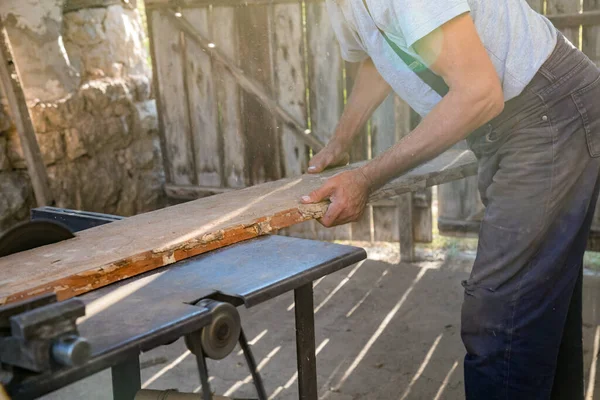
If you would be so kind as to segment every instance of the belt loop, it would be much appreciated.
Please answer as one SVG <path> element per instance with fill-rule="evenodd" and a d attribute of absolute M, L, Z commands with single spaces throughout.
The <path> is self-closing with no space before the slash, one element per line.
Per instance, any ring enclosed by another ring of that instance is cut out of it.
<path fill-rule="evenodd" d="M 547 79 L 549 80 L 549 83 L 554 83 L 557 78 L 551 71 L 550 69 L 543 65 L 539 70 L 538 72 Z"/>

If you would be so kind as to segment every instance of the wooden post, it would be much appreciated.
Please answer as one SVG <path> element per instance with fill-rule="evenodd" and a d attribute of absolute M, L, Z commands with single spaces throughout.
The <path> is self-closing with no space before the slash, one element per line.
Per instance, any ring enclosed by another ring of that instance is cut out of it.
<path fill-rule="evenodd" d="M 600 67 L 600 1 L 596 0 L 583 0 L 583 6 L 584 12 L 591 13 L 595 11 L 596 13 L 595 24 L 592 26 L 584 26 L 582 33 L 582 49 L 585 54 Z"/>
<path fill-rule="evenodd" d="M 580 0 L 547 0 L 547 14 L 563 14 L 578 13 L 580 6 Z M 577 27 L 562 28 L 561 31 L 570 42 L 576 47 L 580 48 L 579 31 L 579 26 L 575 26 Z"/>
<path fill-rule="evenodd" d="M 371 142 L 372 156 L 375 157 L 384 152 L 398 142 L 400 130 L 396 129 L 395 106 L 397 96 L 391 94 L 379 107 L 374 113 L 371 120 Z M 401 221 L 398 212 L 396 201 L 387 201 L 383 203 L 373 204 L 373 233 L 375 241 L 395 242 L 399 241 L 399 224 L 407 221 Z"/>
<path fill-rule="evenodd" d="M 327 13 L 325 2 L 306 2 L 306 29 L 308 49 L 307 56 L 309 79 L 311 129 L 318 134 L 322 142 L 328 142 L 334 132 L 344 107 L 343 61 L 336 38 Z M 315 222 L 311 222 L 314 228 L 316 240 L 351 240 L 351 225 L 349 224 L 327 229 Z"/>
<path fill-rule="evenodd" d="M 433 217 L 432 208 L 432 188 L 425 188 L 415 192 L 412 198 L 412 223 L 413 241 L 416 243 L 431 243 L 433 239 L 433 228 L 432 221 Z M 412 109 L 409 111 L 410 115 L 410 126 L 411 130 L 417 127 L 417 126 L 421 121 L 421 116 Z"/>
<path fill-rule="evenodd" d="M 414 247 L 413 224 L 413 214 L 412 193 L 407 193 L 399 197 L 398 204 L 398 222 L 400 250 L 400 262 L 414 262 Z M 411 110 L 407 103 L 396 96 L 395 101 L 394 113 L 396 122 L 396 137 L 399 139 L 410 133 L 411 129 Z"/>
<path fill-rule="evenodd" d="M 47 173 L 40 149 L 38 144 L 18 72 L 14 60 L 7 32 L 1 20 L 0 23 L 0 80 L 4 88 L 13 120 L 16 126 L 20 139 L 21 144 L 38 206 L 48 205 L 52 205 L 54 201 L 50 190 Z"/>
<path fill-rule="evenodd" d="M 366 241 L 370 242 L 374 241 L 373 216 L 372 205 L 367 205 L 363 215 L 359 220 L 351 224 L 352 234 L 352 240 L 359 241 Z M 367 125 L 364 125 L 355 137 L 354 142 L 350 150 L 350 162 L 358 162 L 370 159 L 370 139 Z M 352 90 L 360 63 L 351 63 L 345 62 L 346 72 L 346 86 L 347 96 L 351 95 Z"/>
<path fill-rule="evenodd" d="M 398 202 L 398 212 L 400 216 L 399 230 L 400 244 L 400 262 L 409 263 L 415 261 L 414 247 L 413 228 L 412 222 L 413 218 L 412 213 L 413 209 L 412 204 L 412 193 L 408 193 L 400 195 Z"/>

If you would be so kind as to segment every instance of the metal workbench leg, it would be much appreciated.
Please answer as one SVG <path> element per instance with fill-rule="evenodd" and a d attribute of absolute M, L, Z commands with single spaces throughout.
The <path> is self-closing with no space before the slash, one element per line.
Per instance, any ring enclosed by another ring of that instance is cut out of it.
<path fill-rule="evenodd" d="M 139 357 L 137 356 L 112 367 L 111 372 L 112 376 L 113 396 L 113 400 L 133 400 L 136 394 L 141 388 L 141 381 Z"/>
<path fill-rule="evenodd" d="M 206 358 L 201 349 L 200 349 L 198 354 L 196 354 L 196 361 L 201 383 L 203 399 L 206 400 L 213 400 L 212 391 L 209 382 L 209 376 L 206 362 Z"/>
<path fill-rule="evenodd" d="M 317 399 L 317 380 L 316 369 L 315 338 L 314 315 L 313 292 L 312 282 L 294 290 L 295 308 L 296 330 L 297 360 L 299 396 L 300 400 L 313 400 Z"/>
<path fill-rule="evenodd" d="M 239 343 L 242 349 L 255 386 L 259 400 L 267 400 L 267 396 L 262 379 L 259 372 L 258 373 L 257 365 L 249 345 L 243 329 L 242 328 L 240 332 Z"/>

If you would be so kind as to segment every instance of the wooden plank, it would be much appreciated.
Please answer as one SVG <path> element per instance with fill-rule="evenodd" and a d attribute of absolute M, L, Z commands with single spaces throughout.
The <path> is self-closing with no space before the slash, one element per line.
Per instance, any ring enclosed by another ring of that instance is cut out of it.
<path fill-rule="evenodd" d="M 578 27 L 581 25 L 600 25 L 600 11 L 595 10 L 589 11 L 585 11 L 585 0 L 584 2 L 584 10 L 582 13 L 570 14 L 565 14 L 549 15 L 547 16 L 554 25 L 559 28 L 574 27 Z"/>
<path fill-rule="evenodd" d="M 432 201 L 432 191 L 430 187 L 413 193 L 412 200 L 412 229 L 413 239 L 415 243 L 430 243 L 433 239 L 433 224 Z M 416 128 L 421 121 L 421 116 L 410 108 L 411 129 Z"/>
<path fill-rule="evenodd" d="M 261 105 L 267 108 L 287 125 L 293 128 L 296 135 L 310 146 L 316 149 L 322 148 L 323 144 L 313 132 L 307 133 L 305 126 L 282 108 L 272 97 L 272 83 L 265 87 L 260 77 L 255 79 L 249 72 L 247 62 L 243 64 L 244 70 L 239 68 L 207 39 L 185 18 L 176 18 L 174 10 L 164 11 L 170 21 L 184 32 L 193 40 L 206 51 L 210 52 L 213 58 L 235 76 L 238 84 L 247 92 L 253 94 Z M 270 16 L 271 7 L 262 6 L 244 7 L 236 9 L 237 17 L 248 21 L 239 25 L 239 36 L 244 42 L 245 46 L 239 43 L 239 54 L 259 55 L 267 43 L 270 51 L 270 44 L 267 40 L 271 37 Z M 262 41 L 263 45 L 255 49 L 248 41 L 251 37 Z M 243 59 L 253 65 L 265 57 L 254 59 Z M 263 23 L 268 23 L 267 27 L 257 24 L 261 18 Z M 264 70 L 260 68 L 261 75 L 265 74 Z M 261 9 L 266 13 L 260 14 Z M 260 25 L 263 29 L 257 29 Z M 253 14 L 258 15 L 253 18 Z"/>
<path fill-rule="evenodd" d="M 565 14 L 572 14 L 580 12 L 580 0 L 547 0 L 547 6 L 546 10 L 548 15 Z M 572 27 L 564 28 L 560 29 L 561 31 L 570 42 L 577 47 L 580 48 L 579 27 Z"/>
<path fill-rule="evenodd" d="M 302 20 L 302 4 L 285 4 L 273 6 L 274 14 L 274 65 L 277 99 L 279 105 L 301 122 L 303 120 L 305 127 L 308 118 L 306 103 L 306 87 L 304 57 L 304 42 Z M 308 153 L 304 142 L 298 139 L 292 128 L 285 125 L 280 125 L 283 155 L 282 154 L 286 177 L 301 175 L 307 168 Z"/>
<path fill-rule="evenodd" d="M 211 58 L 195 41 L 185 38 L 185 66 L 184 70 L 191 131 L 195 160 L 197 183 L 202 186 L 222 186 L 222 175 L 219 138 L 218 131 L 218 122 L 217 97 L 215 89 Z M 208 8 L 199 8 L 182 11 L 184 17 L 194 25 L 202 35 L 209 36 Z"/>
<path fill-rule="evenodd" d="M 182 34 L 162 12 L 154 11 L 151 15 L 154 35 L 153 40 L 156 67 L 155 72 L 159 89 L 159 116 L 162 120 L 164 142 L 167 161 L 169 165 L 170 174 L 167 178 L 168 182 L 178 184 L 197 184 L 194 162 L 194 148 L 190 140 L 190 133 L 191 129 L 185 92 L 185 83 L 183 77 L 184 65 L 183 61 Z"/>
<path fill-rule="evenodd" d="M 324 142 L 328 142 L 334 132 L 343 110 L 344 104 L 343 92 L 344 88 L 343 75 L 343 61 L 335 34 L 328 16 L 325 2 L 306 4 L 306 25 L 308 49 L 308 62 L 311 128 L 320 138 Z M 314 229 L 314 237 L 321 240 L 351 240 L 351 225 L 346 225 L 330 229 L 326 229 L 314 222 L 310 222 Z"/>
<path fill-rule="evenodd" d="M 412 229 L 413 239 L 415 243 L 431 243 L 433 240 L 433 225 L 432 202 L 432 188 L 427 188 L 413 194 L 412 205 Z"/>
<path fill-rule="evenodd" d="M 281 4 L 273 6 L 274 19 L 273 38 L 275 85 L 278 103 L 284 109 L 307 126 L 308 115 L 306 101 L 306 93 L 307 85 L 305 77 L 304 43 L 302 9 L 301 3 L 294 4 Z M 303 141 L 299 140 L 290 127 L 283 124 L 279 124 L 280 135 L 282 144 L 282 154 L 284 170 L 284 175 L 288 177 L 301 175 L 307 169 L 309 150 Z M 298 237 L 306 237 L 311 234 L 312 227 L 308 223 L 291 226 L 286 231 L 287 235 Z"/>
<path fill-rule="evenodd" d="M 352 234 L 352 240 L 365 241 L 374 242 L 374 225 L 372 219 L 373 214 L 372 207 L 369 206 L 361 218 L 356 222 L 351 224 Z M 366 125 L 359 130 L 350 151 L 350 162 L 358 162 L 370 159 L 370 144 L 368 126 Z M 350 96 L 355 79 L 358 72 L 359 63 L 345 63 L 346 75 L 346 91 L 348 96 Z"/>
<path fill-rule="evenodd" d="M 309 77 L 311 126 L 323 142 L 327 142 L 332 136 L 343 111 L 344 105 L 343 90 L 344 92 L 343 71 L 344 63 L 337 40 L 327 13 L 326 3 L 306 4 L 306 24 L 308 48 L 308 67 Z"/>
<path fill-rule="evenodd" d="M 76 238 L 1 258 L 0 263 L 0 304 L 10 303 L 45 293 L 55 292 L 60 299 L 66 299 L 132 276 L 228 245 L 272 232 L 309 219 L 320 218 L 328 207 L 326 202 L 315 205 L 299 205 L 299 197 L 317 188 L 329 177 L 336 173 L 358 167 L 353 165 L 319 175 L 306 175 L 263 184 L 233 192 L 209 197 L 129 218 L 80 232 Z M 369 198 L 376 201 L 427 186 L 475 173 L 477 164 L 473 153 L 453 150 L 411 171 L 390 183 Z"/>
<path fill-rule="evenodd" d="M 246 144 L 242 129 L 240 90 L 232 73 L 217 62 L 214 66 L 216 80 L 218 101 L 220 112 L 219 134 L 223 142 L 224 177 L 226 186 L 233 188 L 240 188 L 247 185 L 247 179 L 245 153 Z M 230 59 L 235 66 L 239 66 L 239 58 L 237 57 L 238 39 L 237 26 L 235 22 L 235 10 L 231 7 L 214 6 L 212 12 L 211 21 L 212 37 L 216 46 L 224 55 Z"/>
<path fill-rule="evenodd" d="M 154 40 L 153 13 L 157 13 L 159 11 L 153 11 L 146 7 L 145 7 L 149 42 L 149 46 L 152 65 L 152 86 L 158 111 L 158 121 L 159 139 L 161 150 L 161 155 L 164 173 L 167 181 L 170 181 L 172 176 L 171 169 L 168 156 L 166 139 L 165 134 L 164 119 L 162 113 L 163 107 L 161 99 L 162 98 L 161 93 L 158 76 L 158 66 Z"/>
<path fill-rule="evenodd" d="M 264 107 L 253 93 L 244 92 L 242 96 L 244 134 L 247 140 L 246 155 L 250 177 L 250 185 L 272 180 L 280 179 L 283 175 L 283 171 L 281 159 L 281 144 L 277 129 L 277 122 L 271 113 L 270 109 Z M 271 6 L 249 6 L 238 8 L 236 16 L 239 32 L 239 52 L 244 72 L 247 76 L 251 76 L 267 91 L 266 95 L 273 99 L 272 61 L 271 38 L 272 33 L 271 22 Z"/>
<path fill-rule="evenodd" d="M 415 262 L 413 224 L 413 205 L 412 203 L 413 193 L 407 193 L 400 197 L 398 201 L 399 236 L 400 254 L 400 262 Z M 395 102 L 396 107 L 395 112 L 397 135 L 400 139 L 410 133 L 413 127 L 412 112 L 413 112 L 406 102 L 403 101 L 397 96 Z"/>
<path fill-rule="evenodd" d="M 414 242 L 412 224 L 412 213 L 413 209 L 412 202 L 412 193 L 406 193 L 398 198 L 398 211 L 400 222 L 399 226 L 400 248 L 400 261 L 402 262 L 409 263 L 415 261 Z"/>
<path fill-rule="evenodd" d="M 19 74 L 15 63 L 13 57 L 7 32 L 0 18 L 0 79 L 9 107 L 12 118 L 17 130 L 25 159 L 27 164 L 27 168 L 33 188 L 36 201 L 38 206 L 48 205 L 52 205 L 54 201 L 50 188 L 46 169 L 38 143 L 25 98 Z"/>
<path fill-rule="evenodd" d="M 597 14 L 597 17 L 595 21 L 595 26 L 584 26 L 582 33 L 582 49 L 585 54 L 600 67 L 600 0 L 583 0 L 583 8 L 584 12 L 593 12 Z"/>
<path fill-rule="evenodd" d="M 375 112 L 371 120 L 372 154 L 374 158 L 394 145 L 400 138 L 401 131 L 396 129 L 395 104 L 396 95 L 391 94 L 381 105 Z M 399 221 L 398 206 L 396 204 L 389 206 L 373 205 L 373 213 L 374 241 L 382 241 L 395 242 L 399 241 Z"/>

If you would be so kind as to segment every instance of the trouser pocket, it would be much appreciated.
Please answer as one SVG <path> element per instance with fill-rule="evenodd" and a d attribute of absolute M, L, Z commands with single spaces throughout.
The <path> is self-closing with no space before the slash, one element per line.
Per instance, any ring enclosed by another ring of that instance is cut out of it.
<path fill-rule="evenodd" d="M 585 133 L 589 152 L 592 157 L 600 157 L 600 75 L 592 83 L 585 87 L 572 93 L 571 97 L 575 103 L 581 117 Z"/>

